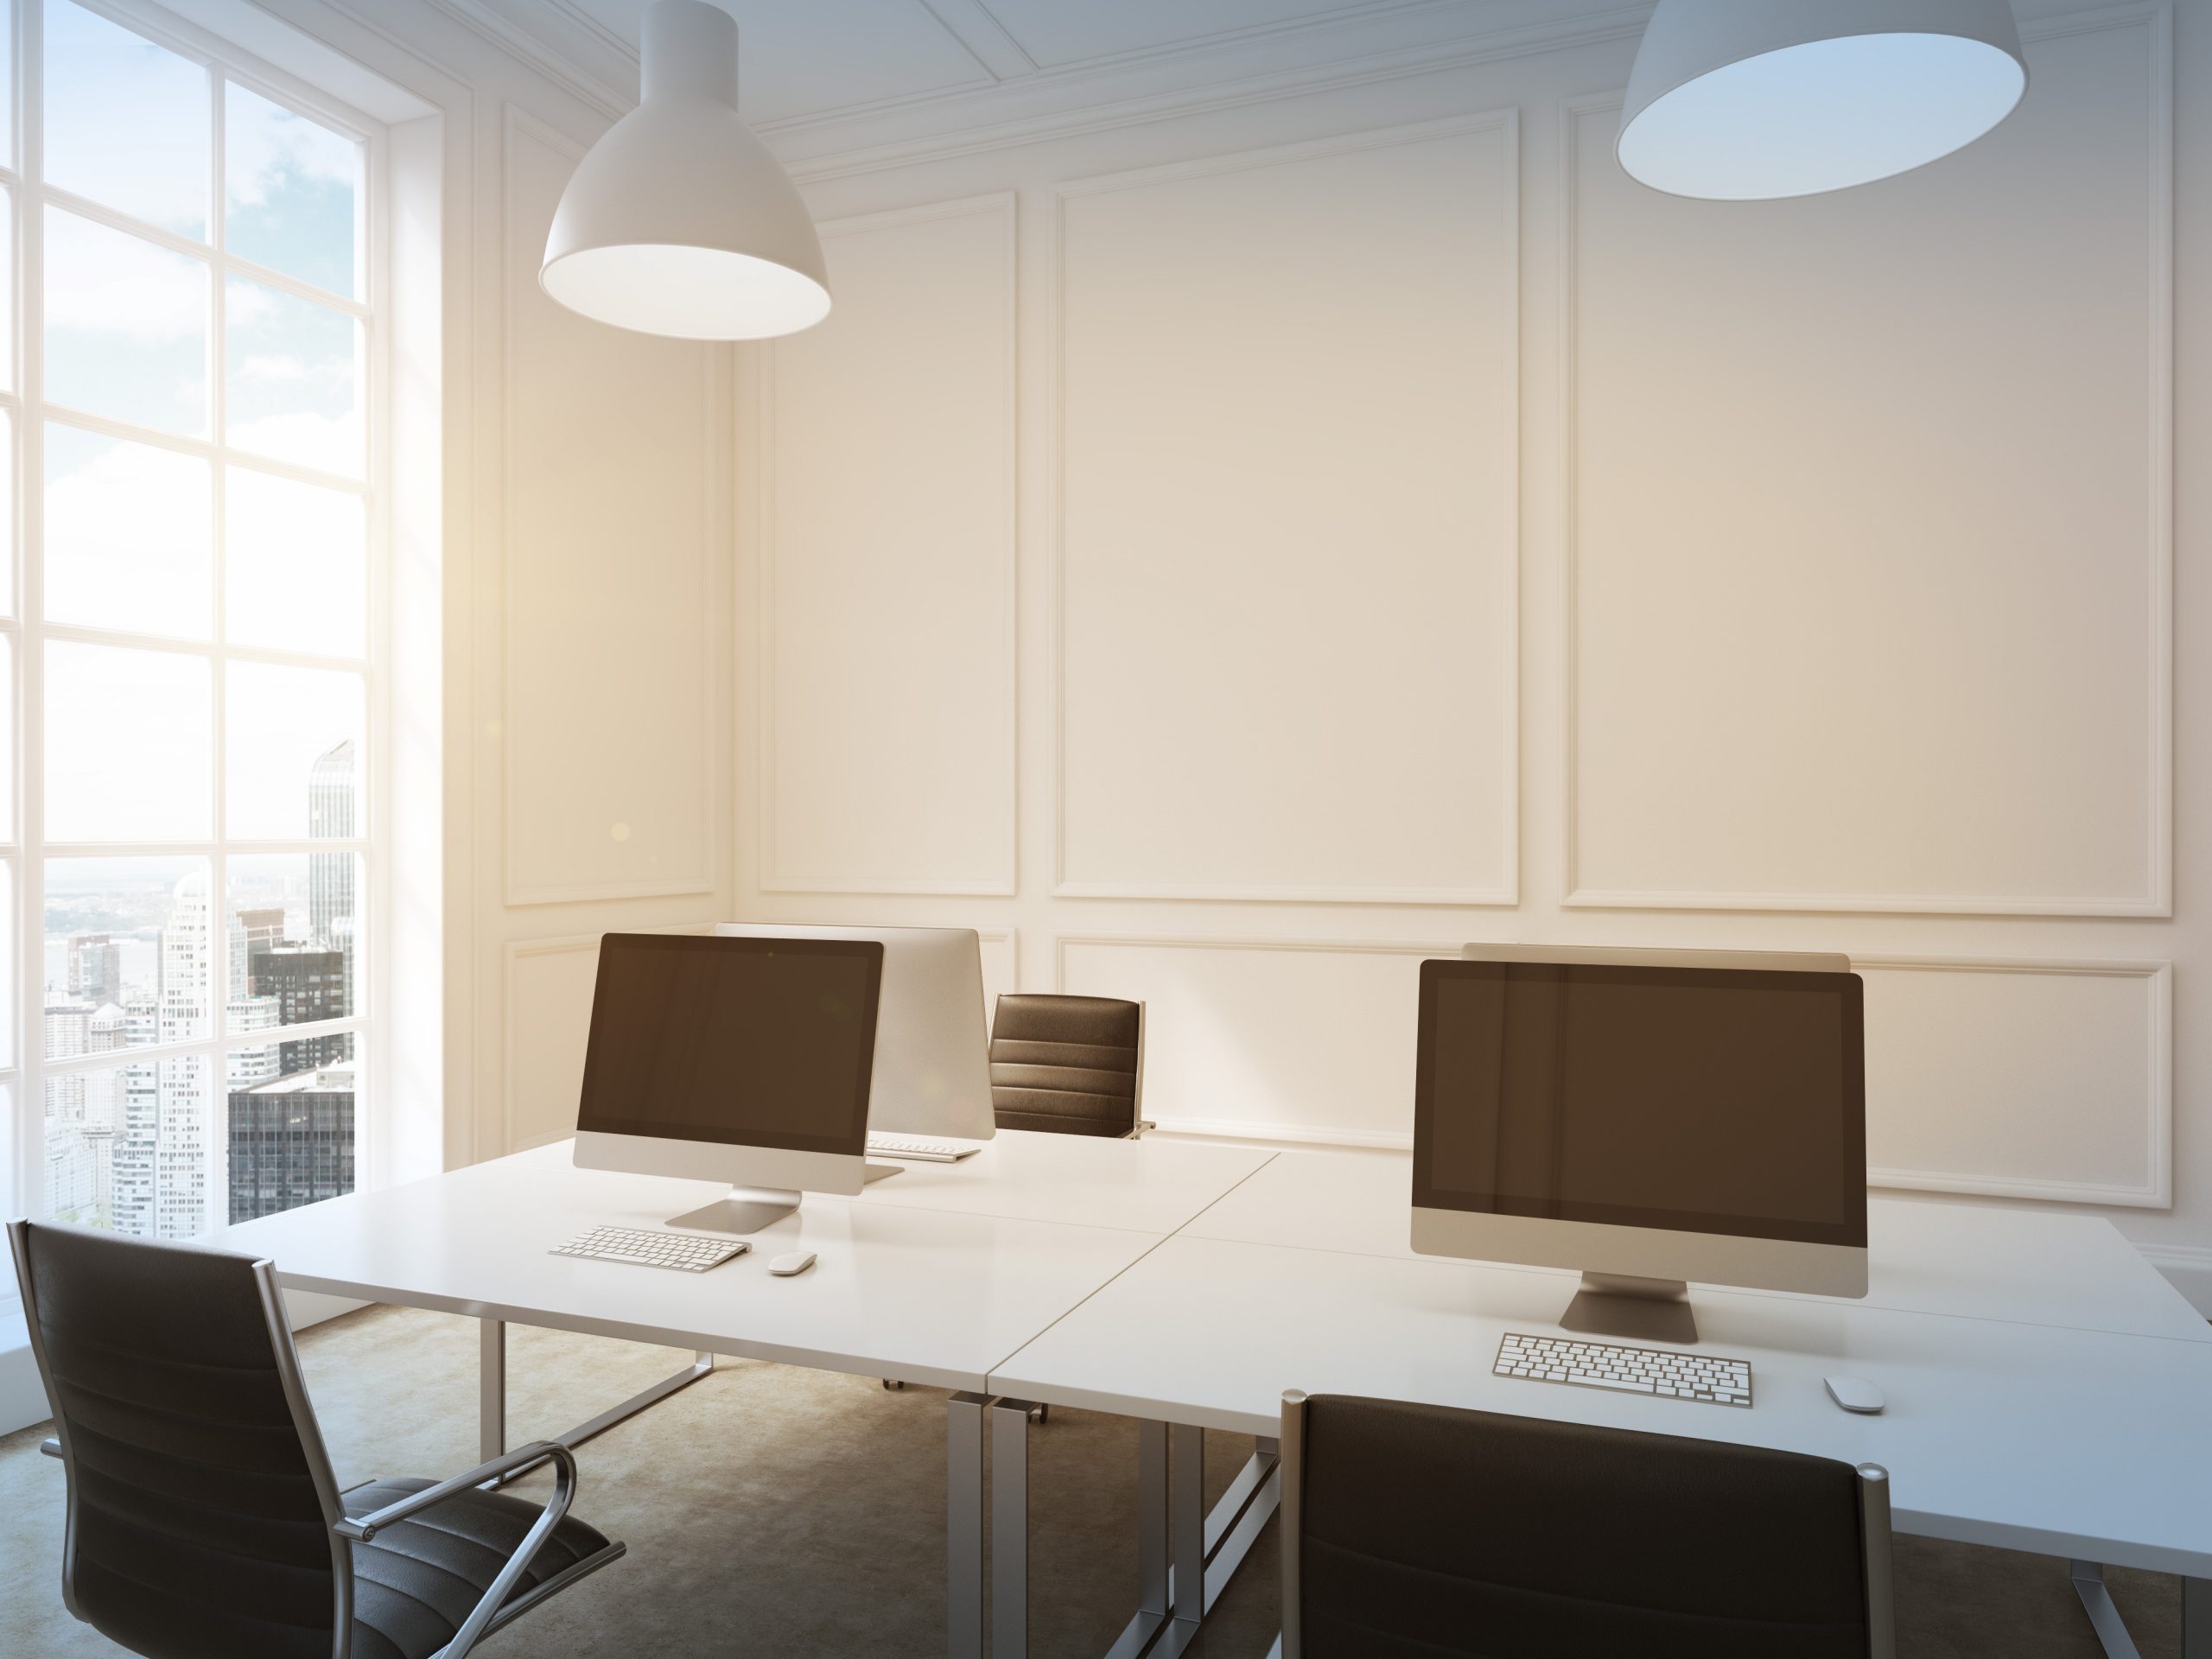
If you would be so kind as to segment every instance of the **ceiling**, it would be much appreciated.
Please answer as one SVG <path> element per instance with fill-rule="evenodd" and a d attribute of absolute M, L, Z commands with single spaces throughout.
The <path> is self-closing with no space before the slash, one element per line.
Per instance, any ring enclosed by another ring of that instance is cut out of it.
<path fill-rule="evenodd" d="M 1426 3 L 1433 0 L 714 0 L 737 18 L 741 30 L 741 108 L 758 124 L 797 119 L 893 100 L 974 89 L 1111 60 Z M 548 3 L 634 54 L 645 0 L 548 0 Z"/>

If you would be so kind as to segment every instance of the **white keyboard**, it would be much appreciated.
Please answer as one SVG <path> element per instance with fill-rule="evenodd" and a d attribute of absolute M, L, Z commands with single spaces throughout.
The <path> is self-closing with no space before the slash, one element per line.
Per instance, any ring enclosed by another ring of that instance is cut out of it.
<path fill-rule="evenodd" d="M 631 1263 L 691 1272 L 703 1272 L 751 1249 L 749 1241 L 707 1235 L 600 1226 L 553 1249 L 550 1253 L 584 1259 Z"/>
<path fill-rule="evenodd" d="M 976 1154 L 981 1147 L 972 1143 L 904 1136 L 869 1135 L 866 1142 L 868 1154 L 908 1161 L 953 1163 Z"/>
<path fill-rule="evenodd" d="M 1508 1332 L 1503 1338 L 1493 1368 L 1494 1375 L 1747 1408 L 1752 1405 L 1751 1365 L 1745 1361 L 1675 1351 Z"/>

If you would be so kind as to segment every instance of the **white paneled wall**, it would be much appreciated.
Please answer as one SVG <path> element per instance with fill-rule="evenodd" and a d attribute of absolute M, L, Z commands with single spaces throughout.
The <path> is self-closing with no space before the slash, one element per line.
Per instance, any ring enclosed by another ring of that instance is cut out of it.
<path fill-rule="evenodd" d="M 2023 4 L 2034 86 L 2022 114 L 1986 143 L 1905 179 L 1803 202 L 1713 205 L 1650 195 L 1618 174 L 1610 143 L 1636 31 L 1580 21 L 1549 51 L 1529 33 L 1198 91 L 1166 74 L 1147 98 L 980 137 L 835 154 L 817 131 L 801 173 L 829 229 L 838 308 L 818 333 L 741 362 L 738 668 L 736 903 L 761 919 L 960 923 L 990 930 L 988 976 L 1148 1000 L 1147 1113 L 1170 1129 L 1401 1146 L 1409 1135 L 1415 964 L 1470 938 L 1843 950 L 1868 976 L 1871 1159 L 1880 1183 L 1986 1199 L 2097 1205 L 2172 1263 L 2212 1268 L 2211 1001 L 2195 976 L 2210 935 L 2184 905 L 2212 837 L 2175 830 L 2212 737 L 2175 719 L 2174 664 L 2212 651 L 2212 602 L 2175 589 L 2173 16 L 2164 4 Z M 2204 546 L 2207 502 L 2184 478 L 2179 539 Z M 2180 339 L 2212 327 L 2207 298 L 2183 289 Z M 2202 105 L 2212 52 L 2198 42 L 2181 73 Z"/>

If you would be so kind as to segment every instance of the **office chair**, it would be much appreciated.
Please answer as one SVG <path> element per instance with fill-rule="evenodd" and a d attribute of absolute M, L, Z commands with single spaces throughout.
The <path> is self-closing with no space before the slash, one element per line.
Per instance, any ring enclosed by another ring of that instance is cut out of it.
<path fill-rule="evenodd" d="M 1135 1139 L 1150 1126 L 1141 1118 L 1145 1005 L 1141 1002 L 1078 995 L 1003 994 L 997 999 L 988 1052 L 995 1117 L 998 1128 Z"/>
<path fill-rule="evenodd" d="M 64 1463 L 67 1490 L 62 1593 L 68 1612 L 134 1653 L 162 1659 L 462 1659 L 480 1640 L 625 1553 L 569 1512 L 577 1481 L 574 1454 L 553 1441 L 524 1446 L 444 1482 L 399 1478 L 338 1490 L 301 1374 L 272 1264 L 249 1256 L 18 1220 L 9 1230 L 31 1342 L 58 1431 L 41 1448 Z M 478 1487 L 552 1461 L 556 1491 L 543 1508 Z"/>
<path fill-rule="evenodd" d="M 1293 1391 L 1283 1395 L 1281 1427 L 1282 1659 L 1615 1659 L 1631 1654 L 1648 1659 L 1895 1659 L 1888 1478 L 1883 1469 L 1738 1445 L 1446 1408 Z"/>

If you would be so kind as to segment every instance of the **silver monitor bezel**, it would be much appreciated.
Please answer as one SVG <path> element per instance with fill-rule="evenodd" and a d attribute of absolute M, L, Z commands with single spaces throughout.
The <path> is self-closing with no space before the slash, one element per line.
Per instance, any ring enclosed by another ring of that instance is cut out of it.
<path fill-rule="evenodd" d="M 1863 1246 L 1496 1214 L 1414 1205 L 1410 1245 L 1419 1254 L 1570 1269 L 1591 1274 L 1858 1297 L 1867 1294 L 1867 1249 Z M 1468 944 L 1460 951 L 1459 960 L 1524 963 L 1849 973 L 1850 959 L 1841 954 L 1602 947 Z"/>

